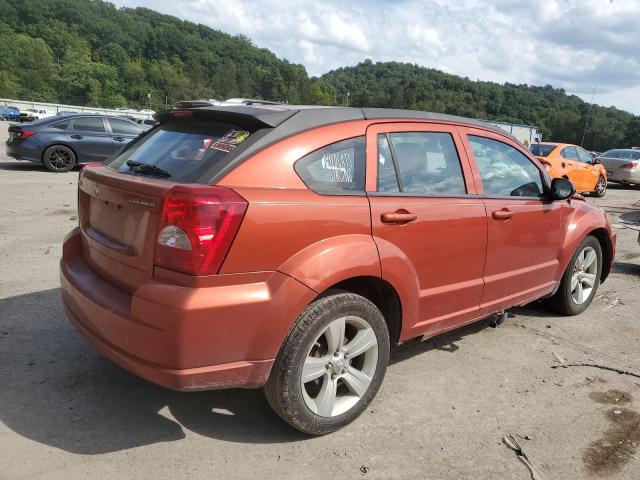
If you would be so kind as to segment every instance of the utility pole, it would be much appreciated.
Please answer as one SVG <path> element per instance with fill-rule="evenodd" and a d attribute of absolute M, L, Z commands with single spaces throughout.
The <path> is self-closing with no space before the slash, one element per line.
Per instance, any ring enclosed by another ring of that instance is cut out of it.
<path fill-rule="evenodd" d="M 594 83 L 594 87 L 592 95 L 591 103 L 590 103 L 583 133 L 582 140 L 580 146 L 583 147 L 584 142 L 588 125 L 589 124 L 590 114 L 593 104 L 596 90 L 597 84 Z"/>

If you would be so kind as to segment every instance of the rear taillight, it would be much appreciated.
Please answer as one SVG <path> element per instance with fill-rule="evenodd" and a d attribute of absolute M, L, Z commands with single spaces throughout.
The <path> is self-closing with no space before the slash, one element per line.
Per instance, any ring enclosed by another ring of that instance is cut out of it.
<path fill-rule="evenodd" d="M 220 187 L 195 187 L 178 185 L 174 187 L 163 196 L 161 222 L 155 250 L 154 265 L 194 275 L 210 275 L 218 272 L 236 234 L 248 206 L 247 201 L 231 189 Z"/>
<path fill-rule="evenodd" d="M 632 170 L 637 168 L 640 166 L 640 162 L 629 162 L 631 163 L 626 163 L 619 166 L 620 169 L 627 169 Z"/>
<path fill-rule="evenodd" d="M 25 139 L 35 135 L 36 133 L 35 131 L 29 130 L 19 130 L 15 132 L 17 138 Z"/>

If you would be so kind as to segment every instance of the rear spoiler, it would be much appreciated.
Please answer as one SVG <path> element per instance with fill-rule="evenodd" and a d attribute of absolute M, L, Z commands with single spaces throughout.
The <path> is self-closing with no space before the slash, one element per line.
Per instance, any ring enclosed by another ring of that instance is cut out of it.
<path fill-rule="evenodd" d="M 297 113 L 297 110 L 285 108 L 258 108 L 245 105 L 237 106 L 209 106 L 196 108 L 180 109 L 160 112 L 153 116 L 157 121 L 162 123 L 173 118 L 190 118 L 208 120 L 215 120 L 240 126 L 251 127 L 255 129 L 266 128 L 274 128 L 283 123 Z"/>

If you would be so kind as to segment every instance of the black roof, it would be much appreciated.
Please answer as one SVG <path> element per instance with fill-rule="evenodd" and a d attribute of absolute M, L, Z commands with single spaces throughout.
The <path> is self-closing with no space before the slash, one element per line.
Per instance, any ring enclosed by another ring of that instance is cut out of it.
<path fill-rule="evenodd" d="M 252 136 L 254 140 L 238 147 L 226 157 L 226 166 L 216 173 L 212 181 L 219 179 L 245 159 L 263 149 L 283 139 L 304 131 L 328 125 L 358 120 L 393 119 L 418 119 L 467 125 L 487 129 L 517 140 L 507 132 L 484 121 L 444 114 L 411 110 L 380 108 L 340 107 L 314 106 L 279 104 L 255 104 L 253 105 L 215 105 L 190 108 L 196 118 L 212 117 L 219 121 L 227 122 L 255 130 Z M 171 111 L 158 113 L 156 117 L 161 123 L 171 117 Z"/>

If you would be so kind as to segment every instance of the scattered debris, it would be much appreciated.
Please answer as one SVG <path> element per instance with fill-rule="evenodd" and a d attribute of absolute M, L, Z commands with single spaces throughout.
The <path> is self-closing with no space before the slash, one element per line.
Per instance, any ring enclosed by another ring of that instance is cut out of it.
<path fill-rule="evenodd" d="M 604 293 L 597 296 L 598 299 L 602 299 L 607 305 L 600 310 L 606 311 L 618 306 L 622 306 L 626 304 L 619 298 L 609 293 Z"/>
<path fill-rule="evenodd" d="M 69 219 L 70 221 L 74 221 L 78 220 L 78 217 L 75 215 L 71 216 Z"/>
<path fill-rule="evenodd" d="M 612 367 L 605 366 L 597 364 L 587 363 L 574 363 L 564 364 L 557 365 L 552 365 L 551 368 L 557 368 L 580 367 L 592 367 L 615 372 L 621 374 L 627 375 L 635 377 L 640 378 L 640 374 L 638 374 L 628 371 Z"/>
<path fill-rule="evenodd" d="M 532 464 L 520 445 L 511 434 L 506 435 L 508 436 L 503 437 L 503 442 L 506 446 L 515 451 L 518 457 L 527 467 L 530 471 L 533 480 L 544 480 L 544 478 L 539 470 Z"/>
<path fill-rule="evenodd" d="M 621 410 L 617 409 L 614 409 L 613 412 L 614 415 L 620 415 L 622 413 Z"/>
<path fill-rule="evenodd" d="M 555 352 L 552 352 L 553 357 L 556 362 L 561 364 L 565 363 L 565 359 L 559 355 L 559 354 L 554 351 Z"/>
<path fill-rule="evenodd" d="M 370 469 L 370 467 L 363 465 L 360 468 L 360 470 L 362 474 L 366 474 Z"/>
<path fill-rule="evenodd" d="M 532 440 L 532 438 L 528 435 L 521 435 L 517 433 L 516 432 L 516 436 L 517 436 L 522 439 L 527 440 Z"/>

